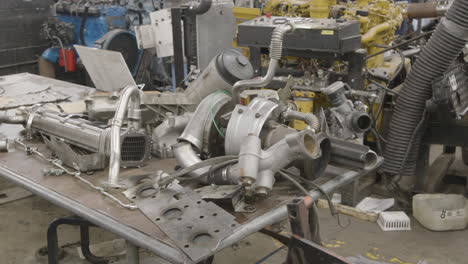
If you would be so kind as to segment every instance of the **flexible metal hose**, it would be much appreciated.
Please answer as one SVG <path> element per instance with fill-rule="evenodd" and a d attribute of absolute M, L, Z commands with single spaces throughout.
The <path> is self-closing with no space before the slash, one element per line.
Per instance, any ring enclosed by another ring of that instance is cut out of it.
<path fill-rule="evenodd" d="M 424 126 L 416 131 L 418 124 L 422 118 L 425 107 L 426 101 L 432 97 L 432 83 L 434 79 L 442 75 L 461 52 L 468 39 L 468 0 L 457 0 L 447 12 L 446 17 L 439 25 L 428 42 L 407 78 L 405 82 L 398 98 L 394 113 L 391 120 L 388 138 L 388 143 L 385 148 L 384 155 L 385 158 L 384 167 L 385 172 L 392 174 L 404 176 L 410 176 L 415 175 L 416 163 L 424 129 Z M 408 148 L 411 148 L 408 155 L 406 155 Z"/>
<path fill-rule="evenodd" d="M 272 80 L 275 74 L 278 63 L 281 58 L 282 54 L 283 41 L 285 34 L 294 30 L 294 25 L 290 24 L 280 26 L 276 27 L 273 32 L 270 45 L 270 59 L 269 66 L 267 72 L 264 77 L 260 78 L 255 78 L 247 80 L 242 80 L 235 83 L 232 89 L 233 97 L 235 102 L 240 102 L 240 93 L 245 89 L 251 87 L 263 87 L 269 84 Z"/>
<path fill-rule="evenodd" d="M 285 120 L 300 120 L 306 123 L 312 129 L 316 132 L 319 131 L 320 127 L 320 122 L 318 118 L 318 117 L 311 113 L 306 113 L 295 111 L 287 111 L 283 113 Z"/>

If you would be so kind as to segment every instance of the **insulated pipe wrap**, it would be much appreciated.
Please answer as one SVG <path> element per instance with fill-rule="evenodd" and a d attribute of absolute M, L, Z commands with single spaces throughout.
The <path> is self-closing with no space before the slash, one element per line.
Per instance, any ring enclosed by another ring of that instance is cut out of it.
<path fill-rule="evenodd" d="M 384 164 L 384 168 L 385 172 L 396 175 L 409 176 L 415 175 L 416 164 L 422 137 L 424 130 L 424 126 L 420 127 L 419 132 L 415 130 L 423 117 L 426 101 L 432 97 L 432 81 L 442 75 L 461 52 L 466 43 L 466 39 L 464 35 L 468 32 L 468 0 L 458 0 L 452 6 L 447 13 L 446 18 L 449 22 L 440 24 L 428 42 L 407 78 L 400 93 L 390 124 L 388 139 L 384 155 L 385 159 Z M 450 27 L 449 29 L 450 22 L 457 24 L 456 28 Z M 408 147 L 410 147 L 409 154 L 405 160 L 406 153 Z"/>

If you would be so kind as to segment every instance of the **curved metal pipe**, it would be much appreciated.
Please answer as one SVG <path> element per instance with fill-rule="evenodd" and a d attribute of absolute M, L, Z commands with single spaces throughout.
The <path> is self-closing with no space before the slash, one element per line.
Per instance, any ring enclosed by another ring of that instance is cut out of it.
<path fill-rule="evenodd" d="M 140 104 L 140 91 L 137 86 L 131 85 L 124 88 L 121 94 L 114 117 L 112 121 L 111 132 L 111 136 L 110 159 L 108 180 L 109 181 L 105 184 L 111 187 L 120 187 L 119 182 L 119 177 L 121 154 L 121 140 L 120 133 L 124 118 L 126 113 L 132 115 L 139 110 Z"/>
<path fill-rule="evenodd" d="M 184 168 L 186 168 L 196 164 L 202 161 L 198 155 L 196 153 L 189 142 L 182 142 L 175 145 L 173 145 L 173 152 L 178 164 Z M 205 167 L 193 171 L 188 174 L 193 177 L 198 177 L 203 174 L 209 171 L 209 167 Z M 203 179 L 199 179 L 202 180 L 203 182 Z"/>
<path fill-rule="evenodd" d="M 297 111 L 284 111 L 283 114 L 284 119 L 289 121 L 290 120 L 300 120 L 306 123 L 315 132 L 319 131 L 320 127 L 320 122 L 318 118 L 318 117 L 311 113 L 305 113 Z"/>
<path fill-rule="evenodd" d="M 272 80 L 275 74 L 278 63 L 281 58 L 282 54 L 282 49 L 284 36 L 288 33 L 294 30 L 294 24 L 286 24 L 275 28 L 272 34 L 270 48 L 270 60 L 268 69 L 266 74 L 264 77 L 247 80 L 242 80 L 235 83 L 232 89 L 233 94 L 234 102 L 240 102 L 240 93 L 245 89 L 251 87 L 263 87 L 269 84 Z"/>
<path fill-rule="evenodd" d="M 235 83 L 232 89 L 233 95 L 233 97 L 236 103 L 240 102 L 240 95 L 245 88 L 256 87 L 263 87 L 269 84 L 272 80 L 276 72 L 276 69 L 278 65 L 278 60 L 276 59 L 270 59 L 269 67 L 265 76 L 260 78 L 256 78 L 248 80 L 242 80 Z"/>
<path fill-rule="evenodd" d="M 177 139 L 180 141 L 185 141 L 189 142 L 194 146 L 200 151 L 202 147 L 203 141 L 204 130 L 207 123 L 212 121 L 214 117 L 213 115 L 218 111 L 221 106 L 228 102 L 232 98 L 228 95 L 220 92 L 216 92 L 206 97 L 200 103 L 197 107 L 190 120 L 180 137 Z"/>

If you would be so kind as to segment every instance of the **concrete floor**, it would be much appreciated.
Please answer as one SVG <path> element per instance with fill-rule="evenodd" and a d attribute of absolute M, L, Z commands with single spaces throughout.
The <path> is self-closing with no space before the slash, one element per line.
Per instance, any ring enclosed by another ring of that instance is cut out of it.
<path fill-rule="evenodd" d="M 372 260 L 377 260 L 388 263 L 405 264 L 416 264 L 422 260 L 429 264 L 450 264 L 467 263 L 466 239 L 468 231 L 442 232 L 432 232 L 425 229 L 418 224 L 416 220 L 412 219 L 412 230 L 400 232 L 383 232 L 376 223 L 372 223 L 344 216 L 341 217 L 342 223 L 347 223 L 349 218 L 350 224 L 347 228 L 340 228 L 326 209 L 320 209 L 321 231 L 326 247 L 343 256 L 356 256 L 360 255 Z M 0 255 L 2 259 L 0 263 L 11 264 L 23 264 L 46 263 L 46 260 L 35 257 L 35 252 L 46 244 L 46 229 L 49 222 L 58 217 L 70 215 L 67 211 L 63 210 L 36 196 L 27 198 L 6 204 L 0 206 Z M 280 243 L 262 234 L 255 234 L 216 255 L 215 264 L 221 264 L 256 263 L 263 257 L 274 250 L 281 247 Z M 79 237 L 77 229 L 72 227 L 61 227 L 59 230 L 61 246 L 68 244 L 66 258 L 60 263 L 73 264 L 88 263 L 77 257 L 76 243 Z M 99 229 L 92 229 L 91 236 L 92 243 L 96 243 L 116 239 L 113 235 Z M 287 252 L 285 248 L 261 263 L 283 263 Z M 1 189 L 12 187 L 9 183 L 0 181 Z M 161 261 L 153 261 L 144 263 L 164 263 Z"/>

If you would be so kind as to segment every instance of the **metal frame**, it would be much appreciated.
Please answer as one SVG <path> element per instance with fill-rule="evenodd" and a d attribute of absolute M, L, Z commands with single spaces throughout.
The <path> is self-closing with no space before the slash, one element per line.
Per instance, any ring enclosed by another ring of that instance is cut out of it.
<path fill-rule="evenodd" d="M 119 236 L 136 246 L 143 248 L 173 263 L 194 263 L 183 252 L 126 225 L 112 218 L 97 211 L 87 207 L 80 203 L 43 186 L 7 168 L 0 166 L 0 176 L 12 182 L 53 203 L 58 206 L 68 210 L 94 224 Z M 276 223 L 286 218 L 288 214 L 286 204 L 262 215 L 243 225 L 236 229 L 233 234 L 225 238 L 212 253 L 212 255 L 221 250 L 232 245 L 251 234 L 259 231 L 266 226 Z M 343 186 L 348 184 L 379 167 L 382 163 L 384 159 L 379 158 L 375 165 L 365 170 L 357 171 L 349 171 L 330 180 L 324 183 L 321 187 L 325 192 L 329 193 Z M 313 190 L 309 194 L 314 201 L 322 195 L 318 190 Z"/>

